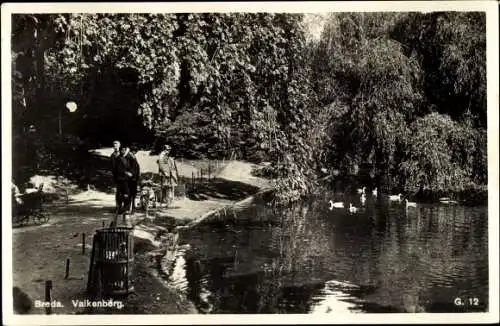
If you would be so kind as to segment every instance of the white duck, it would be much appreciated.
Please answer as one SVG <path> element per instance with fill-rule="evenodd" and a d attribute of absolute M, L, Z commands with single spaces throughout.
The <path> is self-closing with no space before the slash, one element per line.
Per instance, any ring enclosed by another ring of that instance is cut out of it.
<path fill-rule="evenodd" d="M 377 197 L 378 193 L 378 189 L 376 188 L 372 190 L 372 195 L 375 197 Z"/>
<path fill-rule="evenodd" d="M 445 197 L 439 199 L 440 203 L 445 204 L 456 204 L 459 202 L 449 199 L 451 198 Z"/>
<path fill-rule="evenodd" d="M 363 193 L 360 198 L 360 201 L 362 205 L 364 205 L 366 201 L 366 195 Z"/>
<path fill-rule="evenodd" d="M 405 199 L 406 209 L 408 209 L 410 207 L 415 207 L 415 208 L 417 207 L 417 203 L 415 202 L 409 202 L 408 199 Z"/>
<path fill-rule="evenodd" d="M 401 193 L 397 195 L 389 195 L 389 200 L 392 201 L 401 201 L 402 195 Z"/>
<path fill-rule="evenodd" d="M 348 209 L 350 213 L 355 213 L 359 211 L 359 208 L 353 206 L 351 202 L 350 205 Z"/>
<path fill-rule="evenodd" d="M 366 187 L 361 188 L 357 189 L 357 193 L 360 194 L 365 194 Z"/>
<path fill-rule="evenodd" d="M 344 208 L 344 203 L 342 202 L 333 202 L 331 199 L 329 202 L 330 206 L 330 210 L 333 210 L 333 208 Z"/>

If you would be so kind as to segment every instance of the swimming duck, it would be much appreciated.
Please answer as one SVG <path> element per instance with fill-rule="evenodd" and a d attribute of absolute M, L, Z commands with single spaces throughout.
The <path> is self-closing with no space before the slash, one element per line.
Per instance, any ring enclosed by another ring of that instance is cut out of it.
<path fill-rule="evenodd" d="M 457 204 L 458 202 L 447 197 L 444 197 L 439 199 L 440 203 L 445 204 Z"/>
<path fill-rule="evenodd" d="M 360 201 L 362 205 L 364 205 L 366 201 L 366 195 L 363 193 L 360 198 Z"/>
<path fill-rule="evenodd" d="M 361 188 L 357 189 L 358 194 L 365 194 L 366 187 Z"/>
<path fill-rule="evenodd" d="M 359 208 L 354 207 L 351 202 L 350 205 L 348 209 L 350 213 L 354 213 L 358 212 Z"/>
<path fill-rule="evenodd" d="M 401 201 L 402 194 L 401 193 L 397 195 L 389 195 L 389 200 L 392 201 Z"/>
<path fill-rule="evenodd" d="M 417 203 L 415 202 L 409 202 L 408 199 L 405 199 L 406 208 L 408 209 L 410 207 L 415 207 L 415 208 L 417 207 Z"/>
<path fill-rule="evenodd" d="M 344 203 L 342 202 L 333 202 L 331 199 L 329 202 L 330 206 L 330 210 L 333 210 L 333 208 L 344 208 Z"/>

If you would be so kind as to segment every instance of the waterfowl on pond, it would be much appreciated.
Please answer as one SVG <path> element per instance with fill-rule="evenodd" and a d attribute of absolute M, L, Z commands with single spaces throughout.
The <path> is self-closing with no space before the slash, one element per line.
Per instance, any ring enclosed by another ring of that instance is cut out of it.
<path fill-rule="evenodd" d="M 364 205 L 366 201 L 366 195 L 363 193 L 360 198 L 360 201 L 362 205 Z"/>
<path fill-rule="evenodd" d="M 447 197 L 444 197 L 439 199 L 440 203 L 447 204 L 457 204 L 458 202 Z"/>
<path fill-rule="evenodd" d="M 377 197 L 378 193 L 378 189 L 376 188 L 372 190 L 372 195 L 376 197 Z"/>
<path fill-rule="evenodd" d="M 344 203 L 342 202 L 333 202 L 331 199 L 329 202 L 330 206 L 330 210 L 333 210 L 333 208 L 344 208 Z"/>
<path fill-rule="evenodd" d="M 359 208 L 353 206 L 351 202 L 350 205 L 348 209 L 350 213 L 354 213 L 358 212 Z"/>
<path fill-rule="evenodd" d="M 401 193 L 397 195 L 389 195 L 389 200 L 392 201 L 401 201 L 402 194 Z"/>
<path fill-rule="evenodd" d="M 413 207 L 417 208 L 415 207 L 417 207 L 417 203 L 415 202 L 409 202 L 408 199 L 405 199 L 406 208 Z"/>
<path fill-rule="evenodd" d="M 357 189 L 358 194 L 365 194 L 366 187 L 361 188 Z"/>

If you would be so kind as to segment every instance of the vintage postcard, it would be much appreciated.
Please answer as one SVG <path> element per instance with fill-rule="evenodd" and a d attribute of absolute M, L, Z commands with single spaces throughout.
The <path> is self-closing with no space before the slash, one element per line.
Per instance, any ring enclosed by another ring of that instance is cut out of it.
<path fill-rule="evenodd" d="M 2 3 L 2 245 L 3 321 L 4 325 L 112 324 L 180 324 L 493 323 L 499 320 L 498 279 L 499 189 L 498 156 L 498 3 L 494 1 L 326 2 L 18 3 Z"/>

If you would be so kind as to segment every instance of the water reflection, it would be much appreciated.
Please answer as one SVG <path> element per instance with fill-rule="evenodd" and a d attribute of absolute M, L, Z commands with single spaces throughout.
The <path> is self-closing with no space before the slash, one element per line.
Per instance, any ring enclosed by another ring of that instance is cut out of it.
<path fill-rule="evenodd" d="M 397 203 L 378 205 L 369 199 L 360 213 L 351 215 L 345 210 L 329 210 L 322 200 L 305 205 L 279 209 L 256 205 L 244 211 L 228 212 L 226 218 L 207 225 L 201 225 L 183 236 L 183 241 L 190 244 L 190 248 L 178 254 L 171 281 L 184 291 L 202 313 L 307 313 L 370 312 L 435 312 L 486 311 L 488 303 L 487 219 L 485 206 L 475 208 L 456 206 L 422 205 L 407 210 Z M 458 296 L 479 298 L 479 306 L 456 307 L 452 300 Z"/>
<path fill-rule="evenodd" d="M 353 289 L 360 289 L 357 285 L 345 282 L 331 281 L 327 281 L 324 286 L 313 298 L 313 303 L 309 312 L 314 313 L 334 313 L 350 311 L 351 312 L 363 312 L 362 305 L 363 301 L 349 294 L 348 292 Z"/>

